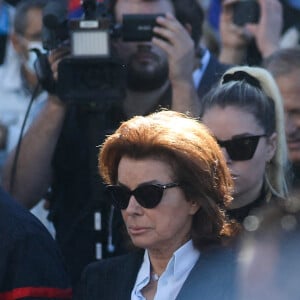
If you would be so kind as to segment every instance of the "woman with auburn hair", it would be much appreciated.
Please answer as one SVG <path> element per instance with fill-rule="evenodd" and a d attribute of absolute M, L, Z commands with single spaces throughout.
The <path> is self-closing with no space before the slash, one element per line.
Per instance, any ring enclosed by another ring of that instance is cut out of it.
<path fill-rule="evenodd" d="M 286 176 L 288 168 L 287 148 L 284 125 L 284 114 L 282 100 L 277 86 L 271 74 L 264 68 L 240 66 L 229 69 L 223 76 L 219 85 L 210 91 L 203 100 L 202 122 L 208 126 L 222 148 L 228 166 L 234 181 L 233 201 L 228 206 L 228 214 L 239 222 L 244 222 L 246 217 L 253 214 L 259 208 L 272 201 L 277 202 L 288 197 Z"/>
<path fill-rule="evenodd" d="M 161 111 L 145 117 L 137 116 L 122 124 L 117 131 L 106 139 L 100 151 L 99 160 L 99 170 L 106 184 L 111 203 L 121 212 L 131 241 L 138 250 L 126 255 L 93 263 L 86 268 L 82 277 L 78 299 L 199 299 L 199 295 L 205 299 L 234 299 L 234 283 L 235 253 L 229 246 L 225 247 L 223 242 L 233 237 L 236 231 L 235 225 L 227 220 L 224 211 L 231 201 L 232 181 L 220 148 L 205 126 L 197 121 L 183 114 L 171 111 Z"/>

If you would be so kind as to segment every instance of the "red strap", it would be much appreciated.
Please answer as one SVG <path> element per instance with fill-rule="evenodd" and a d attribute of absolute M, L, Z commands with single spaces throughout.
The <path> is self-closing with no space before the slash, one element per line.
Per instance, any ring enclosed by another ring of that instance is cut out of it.
<path fill-rule="evenodd" d="M 71 299 L 72 297 L 72 290 L 71 288 L 65 289 L 54 288 L 38 287 L 25 287 L 23 288 L 17 288 L 13 290 L 6 292 L 4 292 L 0 293 L 0 300 L 13 300 L 21 298 L 30 297 L 38 297 L 47 299 L 48 298 L 67 299 Z"/>

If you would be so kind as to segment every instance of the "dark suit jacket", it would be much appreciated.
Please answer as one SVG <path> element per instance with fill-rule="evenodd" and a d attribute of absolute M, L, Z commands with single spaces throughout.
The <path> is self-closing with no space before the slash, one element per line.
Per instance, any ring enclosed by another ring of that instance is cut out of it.
<path fill-rule="evenodd" d="M 199 259 L 193 268 L 177 296 L 176 300 L 232 300 L 236 299 L 235 290 L 236 253 L 233 249 L 220 248 L 216 248 L 202 252 Z M 125 300 L 131 298 L 131 293 L 135 283 L 137 275 L 143 259 L 143 250 L 139 252 L 104 260 L 88 265 L 83 274 L 75 299 L 88 300 Z M 161 299 L 164 300 L 173 300 L 171 299 Z"/>
<path fill-rule="evenodd" d="M 225 71 L 231 67 L 231 65 L 226 65 L 222 64 L 212 55 L 211 54 L 207 67 L 205 71 L 198 87 L 197 88 L 198 95 L 200 99 L 200 102 L 203 97 L 214 85 L 218 84 L 220 79 L 225 72 Z"/>

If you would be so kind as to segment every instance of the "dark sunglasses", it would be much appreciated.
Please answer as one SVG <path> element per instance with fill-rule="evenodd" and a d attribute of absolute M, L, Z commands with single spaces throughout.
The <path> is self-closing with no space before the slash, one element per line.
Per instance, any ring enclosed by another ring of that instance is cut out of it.
<path fill-rule="evenodd" d="M 148 184 L 143 184 L 139 186 L 133 191 L 124 186 L 118 185 L 110 185 L 106 186 L 106 190 L 111 199 L 113 206 L 117 209 L 122 209 L 120 210 L 127 209 L 131 195 L 133 195 L 137 201 L 142 207 L 150 209 L 156 207 L 160 202 L 162 198 L 164 190 L 169 188 L 178 187 L 179 185 L 178 183 L 158 184 L 150 184 L 146 183 Z"/>
<path fill-rule="evenodd" d="M 236 161 L 243 161 L 252 159 L 255 153 L 260 138 L 267 136 L 264 134 L 262 135 L 249 136 L 223 141 L 217 140 L 218 143 L 220 147 L 224 147 L 226 150 L 231 160 Z"/>

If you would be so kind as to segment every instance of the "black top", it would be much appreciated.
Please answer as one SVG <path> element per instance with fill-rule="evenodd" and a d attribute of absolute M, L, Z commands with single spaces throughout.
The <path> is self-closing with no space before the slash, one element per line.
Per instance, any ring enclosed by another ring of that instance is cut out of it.
<path fill-rule="evenodd" d="M 71 275 L 74 287 L 84 267 L 89 263 L 96 260 L 96 243 L 102 243 L 102 258 L 127 253 L 123 236 L 120 232 L 123 226 L 120 212 L 113 210 L 105 194 L 101 178 L 98 171 L 98 156 L 99 148 L 106 136 L 113 133 L 118 127 L 122 121 L 126 119 L 121 109 L 121 105 L 115 104 L 107 104 L 106 107 L 94 108 L 71 106 L 67 113 L 62 131 L 58 142 L 53 160 L 54 180 L 52 185 L 50 218 L 53 222 L 56 230 L 56 238 L 61 248 Z M 171 94 L 170 88 L 160 102 L 161 107 L 170 108 Z M 101 212 L 101 230 L 95 230 L 94 222 L 95 212 Z M 107 241 L 110 236 L 111 242 Z M 158 108 L 157 105 L 152 111 Z"/>
<path fill-rule="evenodd" d="M 264 189 L 263 188 L 259 196 L 255 201 L 251 202 L 245 206 L 239 208 L 227 210 L 227 213 L 230 218 L 235 220 L 239 222 L 239 223 L 243 223 L 244 219 L 251 214 L 253 214 L 260 208 L 267 203 L 266 200 L 266 193 Z"/>

